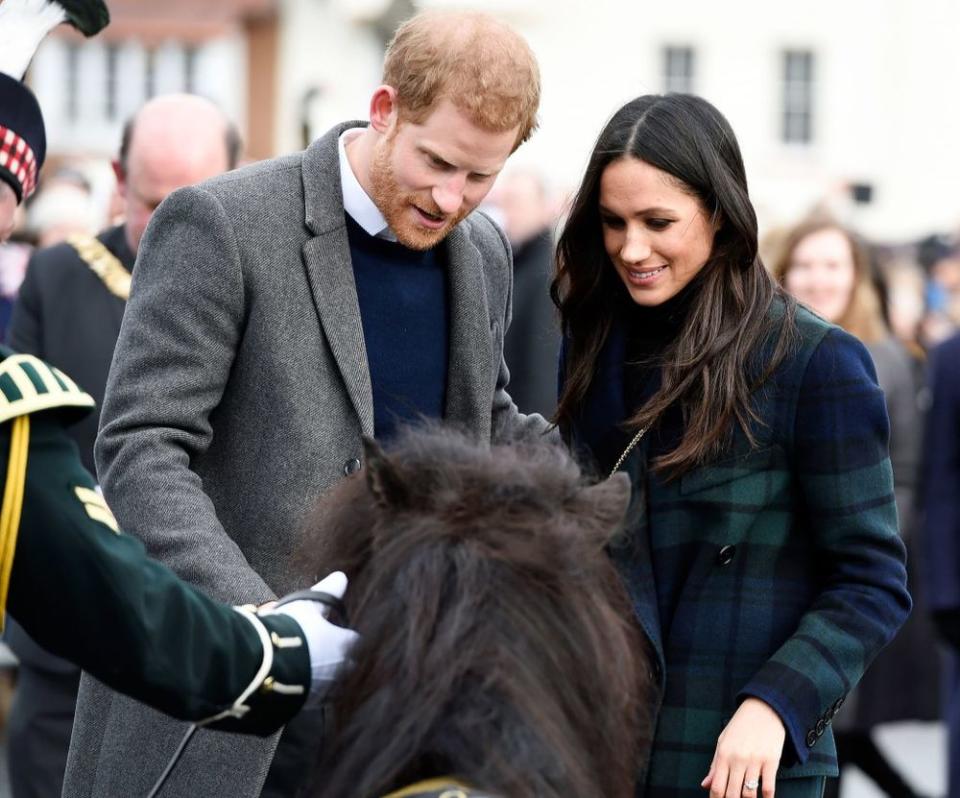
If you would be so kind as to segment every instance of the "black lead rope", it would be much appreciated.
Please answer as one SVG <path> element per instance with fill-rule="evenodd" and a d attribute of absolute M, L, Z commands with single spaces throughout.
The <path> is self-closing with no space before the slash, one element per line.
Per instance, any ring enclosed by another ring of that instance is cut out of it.
<path fill-rule="evenodd" d="M 195 723 L 190 725 L 186 733 L 163 772 L 146 798 L 156 798 L 165 783 L 179 761 L 193 735 L 199 727 Z"/>
<path fill-rule="evenodd" d="M 303 600 L 316 601 L 329 607 L 345 621 L 346 614 L 343 602 L 334 595 L 321 591 L 306 589 L 288 595 L 277 601 L 274 606 L 279 607 L 294 601 Z M 192 723 L 188 729 L 164 770 L 146 798 L 157 798 L 182 756 L 194 734 L 199 728 L 198 724 Z"/>

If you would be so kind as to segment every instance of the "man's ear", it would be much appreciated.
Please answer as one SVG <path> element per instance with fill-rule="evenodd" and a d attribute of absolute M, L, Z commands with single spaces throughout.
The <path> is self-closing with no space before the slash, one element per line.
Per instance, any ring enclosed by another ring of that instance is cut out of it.
<path fill-rule="evenodd" d="M 117 190 L 121 197 L 126 197 L 127 189 L 127 182 L 125 169 L 119 160 L 111 160 L 111 165 L 117 184 Z"/>
<path fill-rule="evenodd" d="M 398 113 L 397 92 L 393 87 L 386 85 L 381 85 L 374 92 L 371 98 L 369 112 L 370 126 L 385 136 L 397 122 Z"/>

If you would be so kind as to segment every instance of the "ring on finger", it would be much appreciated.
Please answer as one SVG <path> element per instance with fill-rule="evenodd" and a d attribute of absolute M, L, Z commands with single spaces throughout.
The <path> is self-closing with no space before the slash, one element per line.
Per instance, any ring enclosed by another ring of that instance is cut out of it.
<path fill-rule="evenodd" d="M 749 780 L 745 780 L 743 786 L 744 791 L 754 791 L 758 788 L 760 783 L 758 779 L 753 779 Z"/>

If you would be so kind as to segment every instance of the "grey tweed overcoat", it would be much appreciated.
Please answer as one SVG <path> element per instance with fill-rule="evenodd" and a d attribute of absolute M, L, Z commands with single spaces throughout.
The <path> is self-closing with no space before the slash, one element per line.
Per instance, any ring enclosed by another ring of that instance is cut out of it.
<path fill-rule="evenodd" d="M 360 464 L 362 435 L 374 432 L 372 393 L 346 232 L 336 141 L 349 122 L 330 131 L 302 153 L 259 163 L 172 194 L 158 209 L 144 237 L 108 382 L 96 454 L 99 476 L 108 501 L 124 529 L 142 539 L 150 554 L 219 600 L 257 604 L 305 584 L 293 565 L 298 527 L 318 496 Z M 488 440 L 544 431 L 543 418 L 519 415 L 505 389 L 509 377 L 502 356 L 503 333 L 510 321 L 512 274 L 509 247 L 501 232 L 481 213 L 473 213 L 446 238 L 450 275 L 450 357 L 445 418 Z M 186 728 L 83 676 L 64 792 L 66 798 L 126 798 L 145 795 L 174 751 Z M 202 731 L 192 742 L 162 795 L 249 798 L 258 796 L 277 742 Z"/>

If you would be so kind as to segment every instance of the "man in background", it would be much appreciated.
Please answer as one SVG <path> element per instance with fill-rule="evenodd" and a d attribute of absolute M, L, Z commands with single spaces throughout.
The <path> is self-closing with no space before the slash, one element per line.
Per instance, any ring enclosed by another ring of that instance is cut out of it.
<path fill-rule="evenodd" d="M 70 428 L 85 468 L 95 474 L 93 449 L 107 377 L 130 288 L 131 276 L 141 237 L 156 207 L 174 189 L 210 178 L 236 166 L 240 141 L 232 124 L 212 102 L 191 95 L 167 95 L 148 101 L 126 125 L 115 170 L 126 220 L 94 237 L 78 235 L 61 244 L 33 254 L 13 312 L 8 343 L 17 351 L 34 355 L 72 376 L 81 388 L 95 399 L 98 408 Z M 75 666 L 50 654 L 33 642 L 15 622 L 11 622 L 5 639 L 20 661 L 17 687 L 9 718 L 10 769 L 14 798 L 38 798 L 61 794 L 81 671 Z"/>
<path fill-rule="evenodd" d="M 519 410 L 524 413 L 538 413 L 548 418 L 552 416 L 557 403 L 557 373 L 560 342 L 559 320 L 549 292 L 554 269 L 554 230 L 557 219 L 556 211 L 549 197 L 543 178 L 536 172 L 528 169 L 518 169 L 507 174 L 496 190 L 496 198 L 492 201 L 501 211 L 504 228 L 512 247 L 514 268 L 513 320 L 504 340 L 504 357 L 511 374 L 510 393 Z"/>
<path fill-rule="evenodd" d="M 929 380 L 931 395 L 924 448 L 923 493 L 924 524 L 922 529 L 924 593 L 936 627 L 947 650 L 946 686 L 944 691 L 945 717 L 948 729 L 948 798 L 960 798 L 960 335 L 955 335 L 939 345 L 930 353 Z M 917 656 L 932 656 L 933 652 L 917 652 Z"/>

